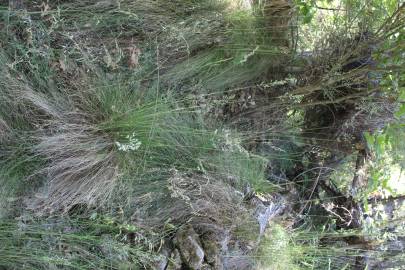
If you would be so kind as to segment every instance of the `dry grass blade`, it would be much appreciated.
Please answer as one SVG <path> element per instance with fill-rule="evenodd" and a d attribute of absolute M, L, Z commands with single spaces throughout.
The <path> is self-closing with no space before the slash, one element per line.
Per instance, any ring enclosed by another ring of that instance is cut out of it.
<path fill-rule="evenodd" d="M 118 176 L 118 169 L 112 143 L 97 130 L 93 125 L 86 123 L 86 119 L 82 115 L 76 114 L 71 114 L 60 122 L 54 123 L 51 133 L 39 136 L 40 142 L 35 148 L 36 153 L 45 157 L 48 161 L 48 165 L 40 172 L 47 176 L 48 184 L 45 197 L 36 202 L 36 206 L 46 206 L 50 209 L 67 211 L 76 204 L 83 204 L 90 205 L 108 198 Z"/>
<path fill-rule="evenodd" d="M 0 142 L 1 142 L 6 138 L 8 131 L 9 133 L 9 128 L 7 124 L 4 120 L 0 118 Z"/>

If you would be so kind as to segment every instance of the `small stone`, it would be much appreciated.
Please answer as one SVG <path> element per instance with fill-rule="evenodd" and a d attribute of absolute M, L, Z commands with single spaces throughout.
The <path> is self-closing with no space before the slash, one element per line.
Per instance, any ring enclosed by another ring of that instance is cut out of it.
<path fill-rule="evenodd" d="M 159 259 L 157 260 L 155 264 L 154 269 L 159 270 L 164 270 L 168 268 L 170 254 L 170 250 L 166 247 L 165 247 L 161 250 Z M 181 265 L 181 260 L 180 263 Z"/>
<path fill-rule="evenodd" d="M 224 263 L 224 268 L 228 270 L 250 270 L 254 269 L 253 266 L 254 265 L 252 261 L 244 254 L 239 252 L 237 253 L 232 255 L 225 258 Z"/>
<path fill-rule="evenodd" d="M 217 268 L 215 268 L 208 264 L 204 264 L 201 269 L 202 270 L 215 270 L 213 269 L 217 270 Z"/>
<path fill-rule="evenodd" d="M 172 253 L 170 257 L 169 261 L 167 265 L 166 270 L 181 270 L 182 266 L 182 262 L 181 258 L 180 253 L 176 248 Z"/>
<path fill-rule="evenodd" d="M 217 258 L 220 251 L 219 250 L 217 244 L 213 241 L 207 240 L 209 239 L 205 239 L 201 242 L 203 242 L 203 245 L 206 257 L 206 261 L 211 265 L 216 263 L 217 262 Z"/>
<path fill-rule="evenodd" d="M 222 270 L 223 266 L 221 258 L 221 246 L 220 244 L 214 236 L 211 237 L 212 234 L 207 233 L 209 234 L 204 235 L 206 236 L 201 240 L 204 248 L 205 255 L 205 259 L 208 264 L 212 266 L 212 268 L 218 270 Z"/>
<path fill-rule="evenodd" d="M 185 228 L 179 230 L 176 235 L 174 240 L 175 246 L 179 249 L 182 260 L 184 264 L 192 270 L 201 270 L 203 263 L 205 254 L 203 249 L 202 249 L 200 240 L 198 235 L 190 225 L 186 225 Z"/>

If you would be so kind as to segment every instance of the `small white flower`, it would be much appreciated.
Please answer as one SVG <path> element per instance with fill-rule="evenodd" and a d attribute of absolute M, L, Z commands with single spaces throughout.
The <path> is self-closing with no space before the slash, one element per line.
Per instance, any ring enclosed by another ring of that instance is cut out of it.
<path fill-rule="evenodd" d="M 123 151 L 125 152 L 138 150 L 142 144 L 140 140 L 136 138 L 136 135 L 134 131 L 131 135 L 128 135 L 124 138 L 128 139 L 128 142 L 126 143 L 115 142 L 115 144 L 117 147 L 119 151 Z"/>

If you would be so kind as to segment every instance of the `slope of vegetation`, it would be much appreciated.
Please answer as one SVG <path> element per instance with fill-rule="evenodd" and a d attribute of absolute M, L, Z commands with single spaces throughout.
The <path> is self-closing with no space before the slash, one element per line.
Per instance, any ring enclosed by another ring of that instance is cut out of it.
<path fill-rule="evenodd" d="M 401 269 L 405 263 L 405 227 L 403 203 L 405 199 L 404 154 L 405 80 L 404 69 L 405 5 L 397 0 L 240 0 L 175 0 L 171 1 L 137 0 L 77 0 L 37 1 L 10 0 L 0 2 L 0 269 L 273 269 Z"/>

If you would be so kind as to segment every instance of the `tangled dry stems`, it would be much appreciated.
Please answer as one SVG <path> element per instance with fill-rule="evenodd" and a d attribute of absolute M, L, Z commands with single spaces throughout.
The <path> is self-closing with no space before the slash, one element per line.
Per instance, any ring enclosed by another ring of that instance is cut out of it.
<path fill-rule="evenodd" d="M 41 169 L 39 173 L 43 174 L 47 177 L 46 196 L 41 203 L 54 210 L 59 209 L 66 211 L 77 204 L 93 205 L 97 202 L 104 201 L 108 199 L 119 175 L 118 168 L 112 142 L 105 136 L 97 134 L 101 132 L 91 124 L 81 123 L 69 123 L 69 119 L 80 120 L 81 115 L 70 114 L 66 122 L 62 121 L 54 125 L 51 130 L 55 130 L 56 132 L 39 136 L 40 142 L 33 148 L 38 155 L 44 156 L 48 162 L 46 168 Z"/>
<path fill-rule="evenodd" d="M 244 195 L 228 183 L 211 174 L 183 173 L 175 169 L 171 169 L 170 175 L 166 181 L 167 193 L 170 197 L 166 199 L 165 205 L 151 212 L 149 217 L 145 219 L 139 219 L 136 214 L 132 218 L 135 222 L 150 227 L 159 227 L 168 222 L 175 224 L 191 224 L 198 229 L 200 235 L 213 230 L 219 230 L 233 233 L 245 225 L 253 231 L 256 226 L 256 222 L 252 215 L 254 211 L 252 207 L 244 201 Z M 150 194 L 150 196 L 146 196 L 137 200 L 138 207 L 147 207 L 154 204 L 153 201 L 160 200 L 158 194 Z"/>

